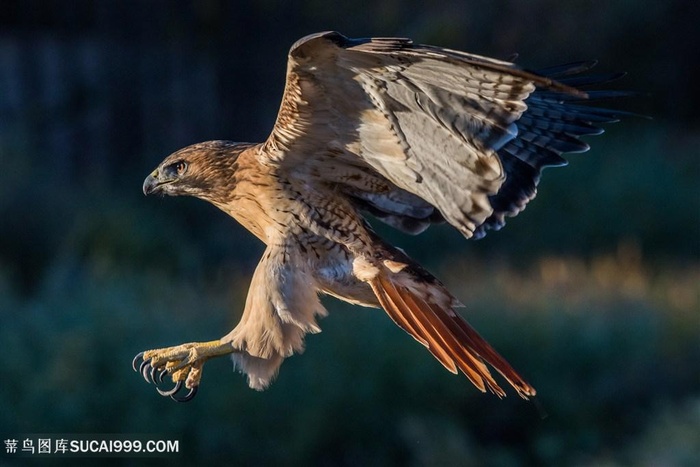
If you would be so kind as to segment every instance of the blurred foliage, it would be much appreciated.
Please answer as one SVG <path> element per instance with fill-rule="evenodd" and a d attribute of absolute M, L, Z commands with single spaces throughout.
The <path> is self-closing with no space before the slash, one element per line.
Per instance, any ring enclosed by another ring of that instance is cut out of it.
<path fill-rule="evenodd" d="M 157 433 L 180 438 L 183 454 L 175 460 L 187 465 L 197 460 L 209 463 L 367 465 L 427 465 L 444 464 L 503 465 L 536 464 L 627 465 L 656 460 L 648 465 L 691 465 L 700 458 L 694 441 L 700 435 L 697 408 L 700 385 L 696 371 L 700 350 L 697 340 L 700 271 L 697 267 L 668 271 L 651 271 L 624 247 L 618 255 L 590 259 L 545 257 L 526 271 L 500 264 L 458 261 L 439 269 L 458 295 L 469 299 L 467 317 L 538 388 L 538 403 L 547 417 L 513 395 L 503 400 L 478 393 L 464 378 L 451 375 L 380 313 L 328 302 L 334 313 L 323 321 L 324 333 L 308 337 L 308 353 L 287 360 L 276 383 L 265 392 L 250 391 L 225 360 L 208 362 L 203 387 L 193 403 L 179 405 L 160 397 L 131 370 L 129 360 L 139 349 L 182 341 L 207 339 L 236 322 L 226 309 L 243 301 L 243 286 L 228 292 L 225 281 L 246 282 L 241 277 L 195 285 L 187 275 L 118 266 L 106 267 L 102 258 L 52 265 L 31 299 L 23 300 L 11 293 L 2 293 L 3 324 L 0 334 L 3 343 L 0 427 L 8 433 Z M 1 289 L 11 291 L 6 280 Z"/>
<path fill-rule="evenodd" d="M 0 4 L 0 354 L 0 432 L 5 433 L 151 433 L 180 438 L 184 452 L 170 463 L 287 465 L 700 465 L 700 240 L 700 123 L 693 81 L 700 71 L 695 59 L 700 42 L 695 23 L 700 3 L 668 2 L 513 0 L 332 2 L 306 1 L 74 2 L 69 10 L 62 2 L 27 0 Z M 262 244 L 215 208 L 193 199 L 142 199 L 141 180 L 169 151 L 205 139 L 261 140 L 271 128 L 282 91 L 285 53 L 292 42 L 305 34 L 333 28 L 351 36 L 393 35 L 499 57 L 520 53 L 519 63 L 530 69 L 577 59 L 599 58 L 601 71 L 628 70 L 629 76 L 611 86 L 641 91 L 635 98 L 606 104 L 654 116 L 652 121 L 634 117 L 609 127 L 606 135 L 590 139 L 591 152 L 570 157 L 570 168 L 545 170 L 537 199 L 502 231 L 470 243 L 444 225 L 417 237 L 401 236 L 381 226 L 376 227 L 444 280 L 466 304 L 469 319 L 538 390 L 538 405 L 478 393 L 464 378 L 453 377 L 382 314 L 326 300 L 332 314 L 322 322 L 324 333 L 308 337 L 308 353 L 285 361 L 277 382 L 266 392 L 252 392 L 224 359 L 207 363 L 200 393 L 190 404 L 176 404 L 160 397 L 129 368 L 132 356 L 144 349 L 218 337 L 236 324 Z M 131 465 L 127 459 L 111 459 L 104 464 Z"/>

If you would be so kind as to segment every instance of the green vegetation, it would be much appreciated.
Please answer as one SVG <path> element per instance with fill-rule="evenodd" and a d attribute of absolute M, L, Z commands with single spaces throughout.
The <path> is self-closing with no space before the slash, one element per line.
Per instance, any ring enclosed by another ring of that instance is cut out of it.
<path fill-rule="evenodd" d="M 323 321 L 324 333 L 308 338 L 308 353 L 285 361 L 278 380 L 267 392 L 251 392 L 225 359 L 208 363 L 200 395 L 190 404 L 179 405 L 160 397 L 130 367 L 130 358 L 140 349 L 218 336 L 237 319 L 228 309 L 240 309 L 246 282 L 240 275 L 225 275 L 209 285 L 179 274 L 107 265 L 108 260 L 63 261 L 51 267 L 30 300 L 3 292 L 0 364 L 3 370 L 1 427 L 8 433 L 154 433 L 182 438 L 182 462 L 235 460 L 252 464 L 405 464 L 428 465 L 458 460 L 477 465 L 515 465 L 524 461 L 557 465 L 566 463 L 627 465 L 653 458 L 667 465 L 691 465 L 700 455 L 693 440 L 700 436 L 697 362 L 700 357 L 697 336 L 700 268 L 649 270 L 646 264 L 624 255 L 584 259 L 551 257 L 539 260 L 526 270 L 472 261 L 453 262 L 439 272 L 468 304 L 466 316 L 539 390 L 538 402 L 549 416 L 541 420 L 536 405 L 519 400 L 513 393 L 505 400 L 478 393 L 463 377 L 453 377 L 380 312 L 350 307 L 328 300 L 333 313 Z M 12 292 L 5 279 L 2 290 Z"/>

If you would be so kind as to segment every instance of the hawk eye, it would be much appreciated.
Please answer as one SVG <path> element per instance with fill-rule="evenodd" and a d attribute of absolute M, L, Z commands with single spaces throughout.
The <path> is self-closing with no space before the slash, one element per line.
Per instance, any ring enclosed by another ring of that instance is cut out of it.
<path fill-rule="evenodd" d="M 186 172 L 187 168 L 187 163 L 184 161 L 178 161 L 174 163 L 171 166 L 177 174 L 179 176 L 183 175 Z"/>

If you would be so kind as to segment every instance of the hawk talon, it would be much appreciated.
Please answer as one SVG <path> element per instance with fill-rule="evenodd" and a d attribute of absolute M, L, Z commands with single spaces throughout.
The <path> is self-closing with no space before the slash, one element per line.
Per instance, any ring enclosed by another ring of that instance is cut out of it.
<path fill-rule="evenodd" d="M 144 380 L 148 383 L 155 383 L 156 381 L 154 373 L 157 371 L 157 367 L 152 366 L 149 360 L 143 360 L 137 368 L 136 365 L 139 359 L 143 359 L 144 352 L 139 352 L 134 358 L 132 362 L 132 367 L 134 371 L 139 373 L 143 376 Z M 158 378 L 162 383 L 162 374 L 158 374 Z"/>
<path fill-rule="evenodd" d="M 191 364 L 184 361 L 177 365 L 170 368 L 163 368 L 163 366 L 152 366 L 151 360 L 143 360 L 137 369 L 136 364 L 140 358 L 143 358 L 144 352 L 139 352 L 132 361 L 132 368 L 137 372 L 141 373 L 144 378 L 149 384 L 154 383 L 157 387 L 164 383 L 163 379 L 165 374 L 170 373 L 176 378 L 180 378 L 175 381 L 175 386 L 167 391 L 156 387 L 157 392 L 162 396 L 168 397 L 177 402 L 187 402 L 193 399 L 196 395 L 198 390 L 198 386 L 191 387 L 186 395 L 182 397 L 175 396 L 185 385 L 183 376 L 190 372 L 181 372 L 180 376 L 176 373 Z"/>
<path fill-rule="evenodd" d="M 139 359 L 143 359 L 144 352 L 139 352 L 134 358 L 132 362 L 132 367 L 136 373 L 137 372 L 141 374 L 146 382 L 150 384 L 153 383 L 157 385 L 162 384 L 164 375 L 168 372 L 166 368 L 162 368 L 163 365 L 152 366 L 152 360 L 148 359 L 142 361 L 138 367 L 136 365 Z"/>
<path fill-rule="evenodd" d="M 163 396 L 165 397 L 169 396 L 171 397 L 175 394 L 182 388 L 183 384 L 181 380 L 176 382 L 175 386 L 171 389 L 166 391 L 167 390 L 161 390 L 160 388 L 156 388 L 158 393 Z"/>
<path fill-rule="evenodd" d="M 167 374 L 167 370 L 163 368 L 155 367 L 151 366 L 150 377 L 151 381 L 152 381 L 158 386 L 163 383 L 163 377 L 166 372 Z"/>
<path fill-rule="evenodd" d="M 198 390 L 198 386 L 194 386 L 189 390 L 188 394 L 181 398 L 174 395 L 169 395 L 171 399 L 177 402 L 188 402 L 193 399 L 196 395 Z"/>
<path fill-rule="evenodd" d="M 132 361 L 132 367 L 135 372 L 139 372 L 139 369 L 137 369 L 136 365 L 139 359 L 142 359 L 144 355 L 144 352 L 139 352 L 134 358 Z"/>
<path fill-rule="evenodd" d="M 148 360 L 144 360 L 141 364 L 139 368 L 139 370 L 142 375 L 144 379 L 147 383 L 151 384 L 154 381 L 151 379 L 149 379 L 149 369 L 152 368 Z"/>
<path fill-rule="evenodd" d="M 160 395 L 165 397 L 169 397 L 173 400 L 177 402 L 187 402 L 193 399 L 196 395 L 198 391 L 198 386 L 193 386 L 186 395 L 182 397 L 178 397 L 177 394 L 183 387 L 183 380 L 178 380 L 172 389 L 166 391 L 159 388 L 156 389 Z"/>
<path fill-rule="evenodd" d="M 132 368 L 141 374 L 148 383 L 154 383 L 159 394 L 170 397 L 174 400 L 180 402 L 186 402 L 195 397 L 202 375 L 202 368 L 205 362 L 213 357 L 230 354 L 233 350 L 229 342 L 222 342 L 217 340 L 209 342 L 199 342 L 184 344 L 178 346 L 141 352 L 135 356 L 132 362 Z M 166 373 L 176 386 L 170 389 L 161 389 Z M 190 391 L 182 397 L 177 395 L 184 387 Z M 137 367 L 138 360 L 143 360 Z"/>

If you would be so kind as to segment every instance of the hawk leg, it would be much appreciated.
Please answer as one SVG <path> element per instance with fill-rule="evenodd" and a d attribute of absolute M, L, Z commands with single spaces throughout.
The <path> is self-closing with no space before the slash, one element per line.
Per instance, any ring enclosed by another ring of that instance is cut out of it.
<path fill-rule="evenodd" d="M 170 376 L 175 385 L 172 389 L 166 390 L 157 387 L 157 391 L 162 395 L 179 402 L 185 402 L 190 400 L 196 395 L 200 382 L 204 363 L 211 358 L 233 353 L 235 350 L 230 343 L 225 343 L 220 340 L 213 341 L 188 343 L 172 347 L 150 350 L 137 354 L 132 363 L 134 370 L 140 372 L 146 381 L 160 386 L 166 373 Z M 187 394 L 181 397 L 177 394 L 184 388 L 189 390 Z"/>

